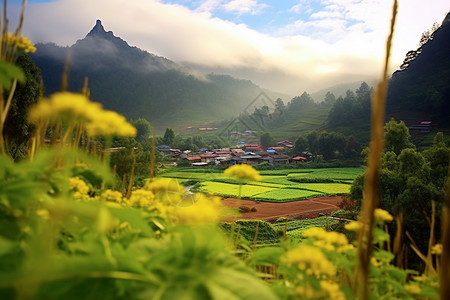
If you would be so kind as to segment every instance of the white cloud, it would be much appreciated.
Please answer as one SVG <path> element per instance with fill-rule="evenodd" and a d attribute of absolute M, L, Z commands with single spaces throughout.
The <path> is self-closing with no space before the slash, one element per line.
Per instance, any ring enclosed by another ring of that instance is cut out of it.
<path fill-rule="evenodd" d="M 255 0 L 233 0 L 229 2 L 223 5 L 223 6 L 225 10 L 230 12 L 234 12 L 240 15 L 242 14 L 246 14 L 248 13 L 253 15 L 255 14 L 259 14 L 263 9 L 267 7 L 267 5 L 265 4 L 260 4 Z"/>
<path fill-rule="evenodd" d="M 23 32 L 35 42 L 54 42 L 61 45 L 70 45 L 87 34 L 97 19 L 101 19 L 106 30 L 111 30 L 132 45 L 179 62 L 201 65 L 210 70 L 226 70 L 235 76 L 254 80 L 257 84 L 275 90 L 296 93 L 306 90 L 312 92 L 316 89 L 360 76 L 378 75 L 384 51 L 384 44 L 388 30 L 391 11 L 390 1 L 380 0 L 330 0 L 322 1 L 323 10 L 315 11 L 314 19 L 298 20 L 271 35 L 258 32 L 243 24 L 238 24 L 212 17 L 211 11 L 228 8 L 234 12 L 251 13 L 263 8 L 257 1 L 247 0 L 235 1 L 208 0 L 203 2 L 196 11 L 177 5 L 164 4 L 155 0 L 61 0 L 48 3 L 28 4 Z M 393 51 L 394 66 L 399 66 L 407 51 L 416 48 L 420 35 L 436 21 L 441 22 L 450 7 L 446 0 L 400 0 L 400 4 Z M 308 1 L 302 1 L 291 9 L 310 9 Z"/>

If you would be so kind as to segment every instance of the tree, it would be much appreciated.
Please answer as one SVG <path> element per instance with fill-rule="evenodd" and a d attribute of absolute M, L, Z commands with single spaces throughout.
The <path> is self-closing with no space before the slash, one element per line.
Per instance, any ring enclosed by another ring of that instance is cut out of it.
<path fill-rule="evenodd" d="M 284 113 L 285 109 L 286 108 L 284 103 L 282 99 L 281 98 L 277 98 L 275 102 L 275 108 L 276 112 L 278 115 L 282 115 Z"/>
<path fill-rule="evenodd" d="M 294 155 L 299 154 L 308 150 L 308 141 L 305 136 L 300 136 L 295 140 L 294 145 L 293 151 Z"/>
<path fill-rule="evenodd" d="M 274 141 L 270 133 L 266 132 L 260 136 L 260 142 L 262 146 L 266 148 L 272 146 Z"/>
<path fill-rule="evenodd" d="M 170 146 L 172 145 L 175 137 L 175 133 L 174 133 L 173 129 L 167 127 L 163 138 L 163 143 Z"/>
<path fill-rule="evenodd" d="M 206 146 L 206 144 L 202 136 L 198 135 L 194 135 L 192 139 L 192 143 L 198 147 L 196 148 L 205 148 Z"/>
<path fill-rule="evenodd" d="M 389 122 L 385 124 L 384 131 L 385 143 L 385 147 L 386 151 L 391 151 L 398 155 L 400 154 L 403 149 L 410 148 L 414 148 L 414 145 L 410 141 L 410 136 L 408 128 L 403 121 L 397 122 L 392 118 Z"/>
<path fill-rule="evenodd" d="M 137 133 L 135 138 L 138 142 L 142 143 L 143 141 L 148 140 L 151 136 L 151 126 L 149 122 L 145 119 L 144 118 L 140 118 L 135 121 L 131 122 L 133 126 L 137 129 Z"/>
<path fill-rule="evenodd" d="M 15 92 L 11 106 L 5 123 L 4 134 L 7 150 L 13 159 L 16 160 L 20 159 L 25 156 L 28 146 L 28 142 L 32 135 L 35 127 L 28 123 L 27 118 L 27 113 L 30 106 L 38 101 L 40 94 L 40 87 L 42 80 L 40 69 L 36 66 L 31 58 L 27 54 L 23 54 L 18 57 L 16 63 L 24 72 L 26 79 L 25 85 L 19 83 Z"/>
<path fill-rule="evenodd" d="M 346 143 L 344 151 L 344 157 L 350 159 L 354 159 L 358 158 L 359 159 L 361 151 L 361 145 L 353 135 L 352 135 L 347 138 L 346 139 Z"/>
<path fill-rule="evenodd" d="M 317 154 L 318 150 L 318 140 L 319 136 L 317 132 L 316 131 L 312 131 L 306 135 L 306 139 L 308 140 L 308 148 L 311 153 L 315 155 Z"/>
<path fill-rule="evenodd" d="M 324 99 L 323 103 L 326 105 L 330 105 L 330 106 L 334 104 L 336 100 L 336 98 L 334 94 L 328 91 L 325 96 Z"/>
<path fill-rule="evenodd" d="M 301 109 L 305 108 L 314 104 L 314 101 L 310 95 L 305 91 L 301 96 L 297 96 L 292 99 L 289 104 L 289 108 L 294 109 Z"/>

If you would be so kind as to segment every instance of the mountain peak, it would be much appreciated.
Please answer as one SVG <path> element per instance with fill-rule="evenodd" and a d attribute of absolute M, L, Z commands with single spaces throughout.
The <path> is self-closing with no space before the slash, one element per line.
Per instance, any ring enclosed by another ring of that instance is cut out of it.
<path fill-rule="evenodd" d="M 113 34 L 111 31 L 107 32 L 106 32 L 102 24 L 101 20 L 98 20 L 97 19 L 96 24 L 92 29 L 87 35 L 88 36 L 113 36 Z"/>

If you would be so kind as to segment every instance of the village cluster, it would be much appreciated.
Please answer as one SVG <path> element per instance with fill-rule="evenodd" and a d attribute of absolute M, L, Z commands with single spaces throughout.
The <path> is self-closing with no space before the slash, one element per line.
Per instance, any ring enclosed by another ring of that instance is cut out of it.
<path fill-rule="evenodd" d="M 198 166 L 219 165 L 228 166 L 238 164 L 244 164 L 255 165 L 265 163 L 271 166 L 276 165 L 302 162 L 306 162 L 312 159 L 312 154 L 307 152 L 302 153 L 302 155 L 293 157 L 288 154 L 293 147 L 293 143 L 289 140 L 285 140 L 277 143 L 277 146 L 265 148 L 259 144 L 248 144 L 242 141 L 235 147 L 216 149 L 211 149 L 205 148 L 199 149 L 194 153 L 190 150 L 182 151 L 179 149 L 174 149 L 166 145 L 157 146 L 158 151 L 165 156 L 169 156 L 175 159 L 186 160 L 193 166 Z"/>

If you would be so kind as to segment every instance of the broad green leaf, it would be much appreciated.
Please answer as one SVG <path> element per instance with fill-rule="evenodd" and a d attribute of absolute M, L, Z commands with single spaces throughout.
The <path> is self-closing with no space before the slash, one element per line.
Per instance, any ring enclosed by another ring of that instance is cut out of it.
<path fill-rule="evenodd" d="M 214 300 L 232 300 L 236 299 L 249 300 L 258 300 L 262 299 L 269 300 L 275 300 L 277 298 L 273 291 L 262 281 L 258 278 L 247 273 L 241 272 L 228 268 L 217 268 L 216 271 L 209 276 L 209 280 L 206 284 L 211 295 Z"/>
<path fill-rule="evenodd" d="M 17 80 L 19 82 L 23 83 L 25 80 L 25 76 L 22 70 L 17 66 L 12 63 L 3 61 L 0 61 L 0 83 L 3 88 L 7 90 L 11 89 L 12 83 L 13 80 Z"/>

